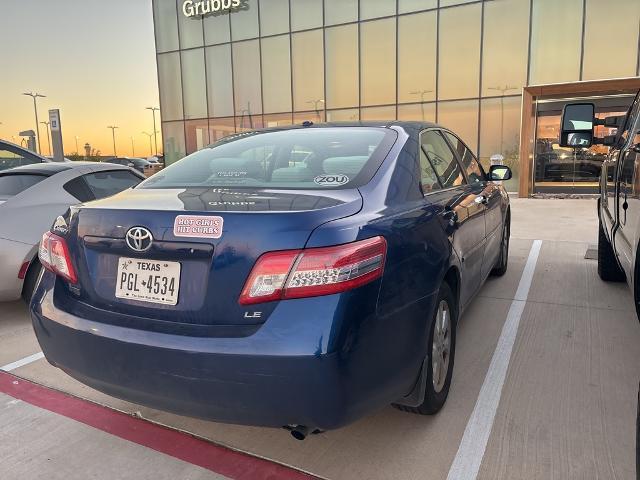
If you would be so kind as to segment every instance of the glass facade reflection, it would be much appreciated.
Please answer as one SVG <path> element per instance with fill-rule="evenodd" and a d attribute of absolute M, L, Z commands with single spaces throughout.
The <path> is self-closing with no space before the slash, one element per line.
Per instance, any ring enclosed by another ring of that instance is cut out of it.
<path fill-rule="evenodd" d="M 500 154 L 513 169 L 515 178 L 508 183 L 510 191 L 517 189 L 522 87 L 530 85 L 634 76 L 638 74 L 638 26 L 640 22 L 640 0 L 378 0 L 244 0 L 240 9 L 218 15 L 186 17 L 182 11 L 183 0 L 153 0 L 163 136 L 167 164 L 229 134 L 250 129 L 311 121 L 387 120 L 394 119 L 435 121 L 456 131 L 488 166 L 492 155 Z M 625 42 L 614 47 L 602 39 L 602 34 L 619 29 L 625 32 Z"/>

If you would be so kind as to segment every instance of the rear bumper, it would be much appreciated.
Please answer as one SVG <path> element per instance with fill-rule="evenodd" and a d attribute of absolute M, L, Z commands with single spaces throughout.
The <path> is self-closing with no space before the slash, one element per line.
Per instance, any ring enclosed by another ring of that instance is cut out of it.
<path fill-rule="evenodd" d="M 137 330 L 102 323 L 73 316 L 54 306 L 52 289 L 53 276 L 46 272 L 32 300 L 31 311 L 34 329 L 47 360 L 87 385 L 113 396 L 143 405 L 184 415 L 229 423 L 278 427 L 295 423 L 325 430 L 338 428 L 401 397 L 411 389 L 423 354 L 405 342 L 389 346 L 390 352 L 380 351 L 397 325 L 387 332 L 382 328 L 358 335 L 348 328 L 340 349 L 329 349 L 333 318 L 322 309 L 335 309 L 338 302 L 327 297 L 306 306 L 316 312 L 307 319 L 298 317 L 292 322 L 291 302 L 281 302 L 269 319 L 255 334 L 244 338 L 198 338 Z M 365 320 L 370 326 L 377 321 L 373 317 Z M 393 324 L 393 318 L 387 318 L 382 324 Z"/>

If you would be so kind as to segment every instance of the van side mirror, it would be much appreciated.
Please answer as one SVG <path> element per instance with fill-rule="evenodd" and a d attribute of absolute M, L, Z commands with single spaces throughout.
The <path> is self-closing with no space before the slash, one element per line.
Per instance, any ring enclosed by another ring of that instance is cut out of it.
<path fill-rule="evenodd" d="M 512 171 L 508 166 L 504 165 L 494 165 L 490 167 L 488 176 L 490 181 L 504 181 L 508 180 L 512 178 Z"/>
<path fill-rule="evenodd" d="M 593 140 L 595 120 L 595 107 L 593 103 L 574 103 L 565 105 L 562 114 L 560 140 L 559 144 L 561 147 L 588 148 L 593 144 Z"/>

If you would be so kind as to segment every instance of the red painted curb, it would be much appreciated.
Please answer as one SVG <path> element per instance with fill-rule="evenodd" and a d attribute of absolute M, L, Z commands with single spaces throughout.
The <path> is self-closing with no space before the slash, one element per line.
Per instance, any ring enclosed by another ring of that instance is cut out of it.
<path fill-rule="evenodd" d="M 312 476 L 270 461 L 232 450 L 150 422 L 111 409 L 31 382 L 0 370 L 0 392 L 33 405 L 58 414 L 118 437 L 135 443 L 236 480 L 310 480 Z"/>

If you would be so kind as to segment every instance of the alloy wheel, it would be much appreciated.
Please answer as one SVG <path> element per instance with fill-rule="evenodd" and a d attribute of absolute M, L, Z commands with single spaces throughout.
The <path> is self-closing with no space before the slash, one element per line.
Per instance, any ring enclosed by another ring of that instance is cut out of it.
<path fill-rule="evenodd" d="M 441 300 L 438 309 L 435 320 L 432 348 L 432 379 L 435 392 L 439 393 L 445 385 L 449 367 L 451 343 L 451 318 L 449 305 L 445 300 Z"/>

